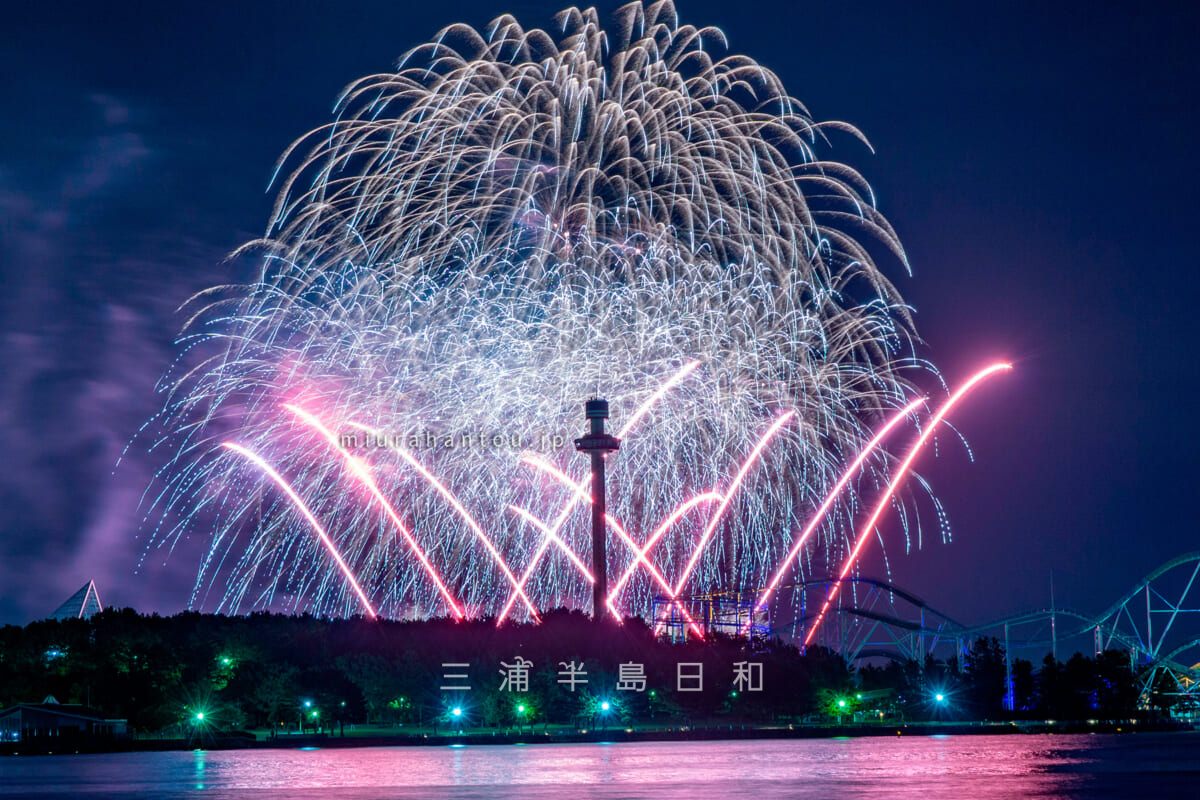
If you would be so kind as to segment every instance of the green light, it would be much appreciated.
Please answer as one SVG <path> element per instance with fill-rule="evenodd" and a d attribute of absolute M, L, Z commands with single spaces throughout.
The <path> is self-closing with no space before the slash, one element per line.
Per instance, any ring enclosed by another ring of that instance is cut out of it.
<path fill-rule="evenodd" d="M 863 694 L 861 693 L 857 693 L 856 698 L 860 700 L 863 698 Z"/>
<path fill-rule="evenodd" d="M 231 664 L 231 659 L 227 657 L 223 657 L 225 658 L 222 658 L 222 663 L 227 666 Z"/>
<path fill-rule="evenodd" d="M 738 692 L 736 690 L 732 690 L 730 694 L 731 697 L 735 698 L 738 696 Z"/>
<path fill-rule="evenodd" d="M 840 708 L 844 708 L 846 705 L 846 700 L 842 699 L 838 699 L 837 703 Z"/>
<path fill-rule="evenodd" d="M 310 713 L 313 718 L 317 718 L 319 716 L 319 712 L 315 710 Z"/>
<path fill-rule="evenodd" d="M 517 712 L 520 714 L 524 714 L 526 710 L 526 707 L 522 704 L 517 706 Z"/>
<path fill-rule="evenodd" d="M 655 697 L 656 696 L 656 692 L 655 690 L 651 690 L 649 694 L 650 694 L 651 697 Z"/>
<path fill-rule="evenodd" d="M 459 707 L 455 707 L 451 712 L 453 716 L 458 717 L 462 717 L 462 709 Z"/>
<path fill-rule="evenodd" d="M 205 717 L 205 716 L 204 712 L 197 712 L 195 715 L 195 719 L 198 721 L 203 721 Z"/>

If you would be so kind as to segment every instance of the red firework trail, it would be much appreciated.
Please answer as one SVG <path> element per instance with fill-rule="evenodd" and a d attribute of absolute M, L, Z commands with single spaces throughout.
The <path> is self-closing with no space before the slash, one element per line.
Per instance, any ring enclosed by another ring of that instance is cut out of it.
<path fill-rule="evenodd" d="M 557 533 L 557 526 L 553 528 L 540 520 L 527 510 L 510 505 L 510 509 L 522 515 L 529 521 L 541 530 L 553 543 L 558 544 L 568 557 L 593 584 L 595 581 L 594 576 L 578 556 Z M 527 453 L 522 456 L 522 462 L 548 473 L 562 483 L 569 489 L 576 493 L 577 498 L 590 503 L 590 498 L 583 491 L 581 486 L 546 459 L 536 454 Z"/>
<path fill-rule="evenodd" d="M 806 646 L 810 643 L 840 588 L 841 582 L 845 579 L 893 495 L 925 443 L 948 412 L 979 382 L 998 372 L 1012 370 L 1012 364 L 1001 362 L 989 366 L 976 373 L 943 404 L 932 418 L 900 466 L 864 527 L 842 569 L 838 581 L 834 583 L 813 625 L 805 636 L 804 642 Z"/>
<path fill-rule="evenodd" d="M 653 564 L 646 559 L 643 552 L 639 550 L 633 540 L 613 518 L 606 514 L 606 518 L 610 525 L 622 536 L 626 543 L 639 557 L 633 562 L 635 567 L 640 559 L 652 575 L 667 592 L 671 593 L 671 586 Z M 680 607 L 683 617 L 697 635 L 703 637 L 703 632 L 686 610 Z M 616 594 L 612 592 L 606 602 L 615 617 L 619 619 L 619 612 L 612 599 Z"/>
<path fill-rule="evenodd" d="M 722 498 L 721 494 L 716 492 L 709 492 L 693 497 L 686 501 L 670 515 L 654 532 L 643 547 L 635 550 L 636 557 L 634 561 L 626 570 L 611 592 L 609 599 L 611 604 L 637 569 L 639 562 L 647 567 L 666 590 L 673 597 L 673 589 L 648 560 L 648 553 L 671 526 L 694 507 L 704 502 L 719 502 Z"/>
<path fill-rule="evenodd" d="M 358 596 L 369 617 L 376 618 L 376 613 L 349 567 L 345 562 L 328 534 L 300 497 L 283 478 L 262 458 L 255 453 L 237 444 L 224 441 L 223 446 L 240 454 L 255 464 L 280 487 L 305 517 L 317 534 Z"/>
<path fill-rule="evenodd" d="M 893 415 L 888 421 L 862 449 L 826 497 L 781 564 L 759 601 L 755 604 L 754 613 L 760 611 L 765 605 L 807 540 L 818 527 L 842 490 L 863 463 L 887 435 L 895 427 L 919 406 L 925 402 L 923 398 L 918 398 Z M 740 633 L 745 633 L 754 619 L 752 614 L 743 627 Z"/>
<path fill-rule="evenodd" d="M 447 488 L 407 450 L 393 445 L 388 446 L 400 455 L 430 483 L 451 505 L 477 536 L 508 579 L 517 589 L 517 595 L 525 602 L 534 620 L 538 618 L 537 610 L 520 585 L 493 543 L 477 522 L 452 492 Z M 381 432 L 361 423 L 349 422 L 351 426 L 381 438 Z"/>
<path fill-rule="evenodd" d="M 609 514 L 605 514 L 606 521 L 635 555 L 635 559 L 631 571 L 641 561 L 659 583 L 668 593 L 672 593 L 672 587 L 657 568 L 646 559 L 644 550 L 640 549 L 616 519 Z M 527 463 L 548 473 L 577 492 L 581 500 L 588 503 L 593 502 L 571 478 L 545 459 L 535 455 L 527 455 L 523 460 Z M 549 527 L 525 510 L 513 506 L 509 507 L 521 514 L 549 535 L 550 531 Z M 578 558 L 566 545 L 559 540 L 561 545 L 587 578 L 593 583 L 595 579 Z M 613 601 L 617 591 L 612 591 L 607 600 L 607 604 L 614 616 L 619 618 L 619 612 Z M 685 610 L 683 614 L 698 635 L 703 635 L 701 630 Z M 666 526 L 661 526 L 645 549 L 651 547 Z M 685 509 L 696 503 L 691 502 L 684 505 Z M 625 578 L 618 584 L 618 589 L 624 584 Z M 677 514 L 672 514 L 671 520 L 677 518 Z M 702 495 L 699 499 L 704 499 L 708 495 Z M 720 495 L 712 495 L 718 500 Z"/>
<path fill-rule="evenodd" d="M 707 544 L 708 540 L 715 530 L 734 495 L 747 474 L 773 436 L 795 415 L 795 411 L 789 410 L 776 419 L 760 439 L 739 469 L 729 487 L 723 494 L 719 505 L 696 546 L 679 580 L 671 594 L 674 605 L 679 611 L 686 615 L 686 610 L 678 601 L 678 597 Z M 656 631 L 661 627 L 656 622 Z"/>
<path fill-rule="evenodd" d="M 595 579 L 591 572 L 578 556 L 551 530 L 549 526 L 525 509 L 511 504 L 508 508 L 516 513 L 553 540 L 560 545 L 568 557 L 590 583 L 594 583 Z"/>
<path fill-rule="evenodd" d="M 541 558 L 552 542 L 552 538 L 548 534 L 543 540 L 531 562 L 522 575 L 517 585 L 523 590 L 525 585 Z M 573 497 L 571 502 L 565 507 L 549 530 L 557 539 L 557 534 L 577 502 Z M 507 616 L 518 595 L 514 592 L 509 597 L 497 620 L 498 628 Z"/>
<path fill-rule="evenodd" d="M 390 519 L 402 535 L 436 585 L 453 614 L 460 619 L 464 616 L 445 584 L 432 565 L 391 504 L 376 483 L 368 466 L 345 450 L 339 443 L 336 436 L 315 416 L 301 408 L 289 404 L 283 406 L 300 418 L 318 432 L 344 457 L 351 472 L 371 493 L 381 505 Z"/>

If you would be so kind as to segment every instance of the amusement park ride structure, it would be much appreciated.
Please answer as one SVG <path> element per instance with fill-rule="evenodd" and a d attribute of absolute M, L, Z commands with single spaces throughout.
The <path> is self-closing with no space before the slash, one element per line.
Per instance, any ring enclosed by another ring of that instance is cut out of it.
<path fill-rule="evenodd" d="M 1047 651 L 1058 657 L 1062 647 L 1098 654 L 1114 648 L 1128 651 L 1131 669 L 1137 673 L 1143 702 L 1167 685 L 1185 708 L 1200 707 L 1200 551 L 1184 554 L 1152 570 L 1100 614 L 1089 614 L 1055 605 L 1027 610 L 979 625 L 966 625 L 929 606 L 923 599 L 886 581 L 869 577 L 823 578 L 781 587 L 782 593 L 791 595 L 796 612 L 782 625 L 774 625 L 766 609 L 755 610 L 756 593 L 727 592 L 656 599 L 654 613 L 667 636 L 680 639 L 689 636 L 688 616 L 705 632 L 734 636 L 747 631 L 753 640 L 777 637 L 800 643 L 835 585 L 841 588 L 816 641 L 843 654 L 848 662 L 878 658 L 924 663 L 927 657 L 953 655 L 962 660 L 977 637 L 994 637 L 1004 645 L 1007 679 L 1006 706 L 1013 708 L 1012 654 L 1033 651 L 1038 658 Z"/>

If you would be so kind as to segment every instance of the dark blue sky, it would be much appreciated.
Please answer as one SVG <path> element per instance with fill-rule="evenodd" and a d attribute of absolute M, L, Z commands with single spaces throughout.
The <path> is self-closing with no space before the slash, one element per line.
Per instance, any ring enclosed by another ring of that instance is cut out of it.
<path fill-rule="evenodd" d="M 1197 167 L 1198 12 L 1143 2 L 1118 10 L 1099 4 L 735 3 L 682 2 L 683 21 L 723 27 L 732 47 L 775 70 L 816 118 L 849 120 L 867 134 L 877 153 L 838 139 L 831 155 L 863 170 L 907 248 L 915 276 L 890 271 L 912 305 L 930 357 L 953 385 L 991 356 L 1012 358 L 1017 372 L 996 380 L 952 418 L 973 446 L 975 462 L 954 445 L 919 463 L 951 516 L 955 541 L 908 554 L 894 535 L 888 561 L 896 581 L 964 622 L 1046 602 L 1052 569 L 1060 603 L 1096 611 L 1157 563 L 1197 546 L 1191 500 L 1198 380 L 1195 355 Z M 0 624 L 42 615 L 91 577 L 105 602 L 169 612 L 186 604 L 196 562 L 188 553 L 148 558 L 139 574 L 138 499 L 161 460 L 136 450 L 114 473 L 113 464 L 137 428 L 159 405 L 152 386 L 172 358 L 177 306 L 199 288 L 247 276 L 247 265 L 222 261 L 231 248 L 261 233 L 270 207 L 266 187 L 275 158 L 296 136 L 325 121 L 341 87 L 362 74 L 389 70 L 401 53 L 456 20 L 481 26 L 502 11 L 514 12 L 527 27 L 550 25 L 555 4 L 445 3 L 203 3 L 27 4 L 6 9 L 0 39 L 0 337 Z"/>

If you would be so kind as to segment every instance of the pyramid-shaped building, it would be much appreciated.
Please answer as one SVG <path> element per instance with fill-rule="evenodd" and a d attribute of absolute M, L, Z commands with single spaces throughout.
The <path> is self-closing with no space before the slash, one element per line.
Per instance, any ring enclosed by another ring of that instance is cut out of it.
<path fill-rule="evenodd" d="M 62 604 L 50 615 L 51 619 L 61 620 L 72 619 L 86 619 L 99 612 L 103 609 L 94 582 L 89 581 Z"/>

